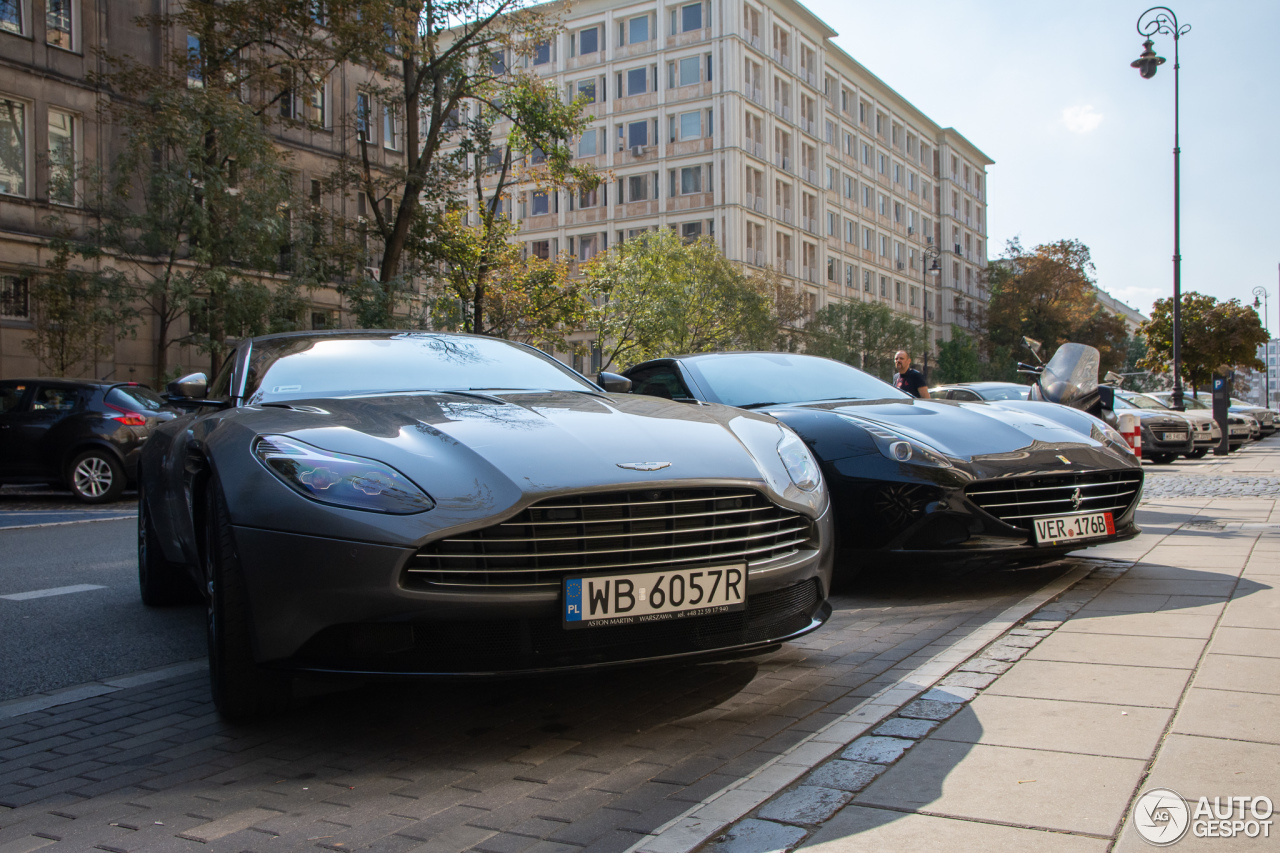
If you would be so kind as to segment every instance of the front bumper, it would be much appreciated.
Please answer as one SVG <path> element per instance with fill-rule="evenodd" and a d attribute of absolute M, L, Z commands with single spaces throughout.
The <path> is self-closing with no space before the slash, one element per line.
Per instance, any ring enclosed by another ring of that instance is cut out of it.
<path fill-rule="evenodd" d="M 813 522 L 818 546 L 748 570 L 746 611 L 644 624 L 565 630 L 561 621 L 561 593 L 557 590 L 412 590 L 403 584 L 403 569 L 417 549 L 339 540 L 238 526 L 232 529 L 249 593 L 256 660 L 264 665 L 300 671 L 397 675 L 462 675 L 511 674 L 599 666 L 763 648 L 817 629 L 831 613 L 827 603 L 832 569 L 831 509 Z"/>

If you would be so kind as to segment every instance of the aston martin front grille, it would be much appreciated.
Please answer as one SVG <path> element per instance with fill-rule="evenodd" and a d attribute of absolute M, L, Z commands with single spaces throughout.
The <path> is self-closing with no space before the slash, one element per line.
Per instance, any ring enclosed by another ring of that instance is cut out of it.
<path fill-rule="evenodd" d="M 966 496 L 979 507 L 1010 525 L 1031 531 L 1033 519 L 1074 513 L 1109 511 L 1119 517 L 1135 503 L 1141 490 L 1144 475 L 1138 470 L 1124 470 L 1035 476 L 981 481 L 966 487 Z"/>
<path fill-rule="evenodd" d="M 624 572 L 735 562 L 753 565 L 784 558 L 811 546 L 812 529 L 808 518 L 775 506 L 762 495 L 747 489 L 670 489 L 588 494 L 542 501 L 500 524 L 429 543 L 417 552 L 406 567 L 405 585 L 420 588 L 558 587 L 566 574 L 606 570 Z"/>

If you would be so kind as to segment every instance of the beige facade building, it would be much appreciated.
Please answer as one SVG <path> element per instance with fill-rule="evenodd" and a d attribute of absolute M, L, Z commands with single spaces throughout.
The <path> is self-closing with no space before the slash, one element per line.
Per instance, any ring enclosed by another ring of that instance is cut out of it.
<path fill-rule="evenodd" d="M 986 168 L 994 162 L 958 132 L 938 125 L 832 42 L 836 32 L 798 3 L 787 0 L 697 0 L 692 2 L 583 0 L 564 13 L 562 34 L 532 57 L 531 69 L 557 81 L 567 96 L 589 100 L 593 126 L 577 140 L 577 157 L 611 173 L 612 180 L 586 196 L 526 190 L 513 204 L 529 253 L 547 258 L 565 250 L 582 261 L 644 229 L 670 227 L 687 237 L 713 236 L 732 260 L 779 270 L 807 295 L 810 310 L 844 300 L 876 301 L 920 321 L 933 338 L 949 339 L 951 323 L 968 324 L 981 315 L 987 299 L 983 274 L 987 260 Z"/>
<path fill-rule="evenodd" d="M 805 293 L 810 311 L 845 299 L 879 302 L 916 320 L 936 339 L 982 315 L 987 298 L 983 274 L 987 261 L 986 168 L 994 162 L 955 130 L 936 123 L 831 42 L 833 29 L 792 0 L 696 0 L 692 2 L 583 0 L 562 15 L 564 31 L 530 58 L 532 70 L 554 80 L 566 96 L 590 100 L 591 128 L 574 142 L 576 156 L 608 173 L 610 179 L 592 194 L 544 193 L 528 186 L 510 200 L 528 253 L 548 257 L 567 252 L 582 261 L 644 229 L 671 227 L 687 238 L 712 236 L 730 258 L 755 267 L 774 267 Z M 0 3 L 0 201 L 0 378 L 36 374 L 39 366 L 22 343 L 31 336 L 28 272 L 48 262 L 46 218 L 52 213 L 78 214 L 83 198 L 76 163 L 110 161 L 111 143 L 96 118 L 105 96 L 86 81 L 105 69 L 97 51 L 157 63 L 167 60 L 181 35 L 139 29 L 137 15 L 178 5 L 176 0 L 151 3 L 98 0 L 10 0 Z M 318 184 L 337 152 L 350 149 L 353 130 L 341 118 L 357 115 L 359 69 L 339 69 L 318 94 L 292 101 L 307 124 L 280 130 L 279 140 L 294 154 L 299 195 L 352 222 L 361 214 L 359 198 L 321 198 Z M 145 324 L 93 370 L 95 376 L 147 380 L 152 366 L 150 330 Z M 349 324 L 333 291 L 314 294 L 313 325 Z M 377 154 L 391 164 L 400 156 L 397 130 L 374 118 Z M 208 360 L 190 348 L 174 347 L 170 364 L 199 370 Z"/>

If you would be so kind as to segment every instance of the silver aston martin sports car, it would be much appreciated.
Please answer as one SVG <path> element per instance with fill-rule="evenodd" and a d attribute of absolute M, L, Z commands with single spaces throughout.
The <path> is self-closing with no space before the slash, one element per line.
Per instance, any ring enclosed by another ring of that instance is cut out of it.
<path fill-rule="evenodd" d="M 200 373 L 170 384 L 171 400 L 193 411 L 159 427 L 144 449 L 140 467 L 138 543 L 140 590 L 147 605 L 205 600 L 212 689 L 220 712 L 245 719 L 285 708 L 293 672 L 429 675 L 533 672 L 764 648 L 803 634 L 827 619 L 833 533 L 827 495 L 815 458 L 792 430 L 769 416 L 721 406 L 696 406 L 607 392 L 534 348 L 486 337 L 409 332 L 336 331 L 269 336 L 243 341 L 211 383 Z"/>

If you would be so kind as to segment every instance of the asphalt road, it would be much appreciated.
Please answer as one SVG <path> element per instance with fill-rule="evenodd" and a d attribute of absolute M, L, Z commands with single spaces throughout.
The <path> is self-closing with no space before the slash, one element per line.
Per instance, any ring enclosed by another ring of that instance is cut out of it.
<path fill-rule="evenodd" d="M 0 701 L 204 656 L 203 607 L 153 609 L 142 606 L 137 586 L 134 518 L 0 530 L 0 662 Z"/>

